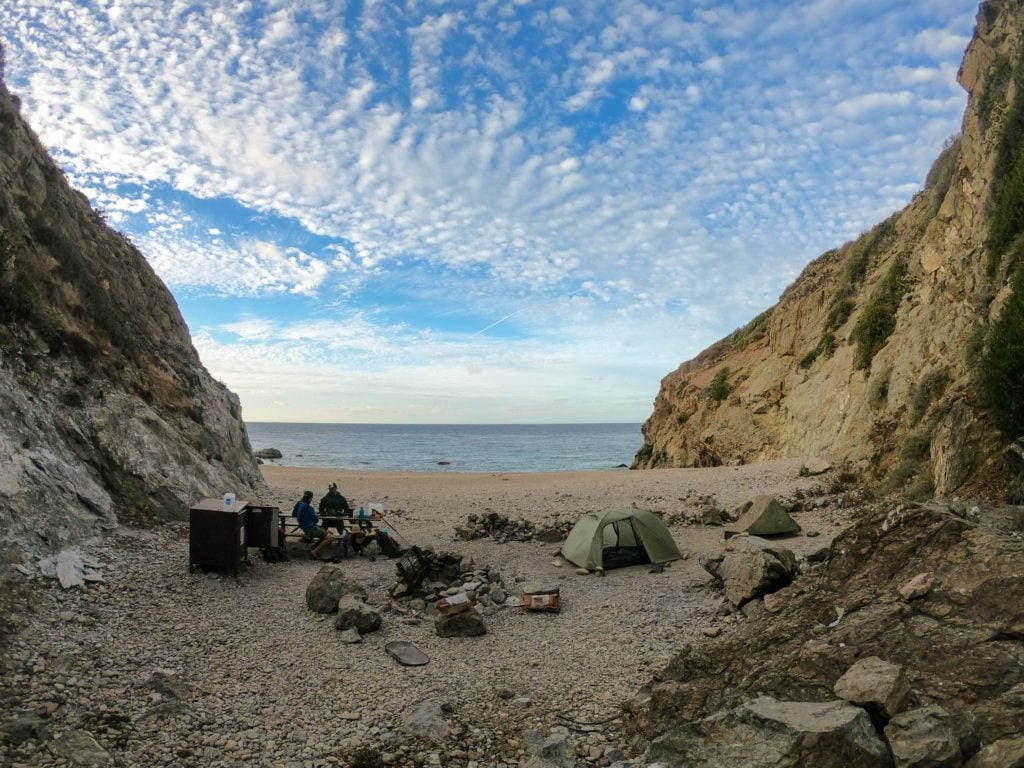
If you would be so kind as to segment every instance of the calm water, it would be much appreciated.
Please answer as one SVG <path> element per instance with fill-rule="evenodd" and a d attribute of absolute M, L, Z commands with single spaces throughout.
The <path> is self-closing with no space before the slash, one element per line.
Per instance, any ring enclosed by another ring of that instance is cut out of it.
<path fill-rule="evenodd" d="M 347 469 L 475 472 L 498 471 L 520 472 L 536 471 L 600 470 L 630 464 L 642 441 L 639 424 L 507 425 L 408 425 L 248 423 L 247 427 L 253 450 L 275 447 L 285 455 L 276 464 Z"/>

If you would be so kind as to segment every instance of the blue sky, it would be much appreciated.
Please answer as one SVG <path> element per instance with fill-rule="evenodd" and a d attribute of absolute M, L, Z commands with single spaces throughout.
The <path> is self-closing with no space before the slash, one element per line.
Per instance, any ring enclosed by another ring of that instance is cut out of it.
<path fill-rule="evenodd" d="M 5 6 L 8 86 L 23 98 L 23 111 L 75 185 L 139 246 L 175 295 L 206 367 L 240 395 L 247 420 L 398 423 L 640 421 L 648 416 L 662 376 L 772 303 L 812 257 L 855 236 L 912 198 L 945 139 L 958 131 L 966 96 L 954 80 L 977 11 L 974 0 L 807 0 L 792 2 L 617 2 L 270 1 L 37 0 Z"/>

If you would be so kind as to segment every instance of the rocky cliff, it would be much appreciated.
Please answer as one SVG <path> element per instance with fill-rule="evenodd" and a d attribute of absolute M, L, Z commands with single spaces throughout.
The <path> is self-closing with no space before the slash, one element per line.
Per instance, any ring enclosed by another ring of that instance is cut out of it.
<path fill-rule="evenodd" d="M 21 552 L 54 550 L 116 524 L 118 519 L 179 518 L 196 498 L 231 490 L 247 494 L 262 480 L 249 444 L 237 397 L 209 375 L 199 360 L 174 299 L 137 249 L 124 237 L 107 226 L 82 195 L 71 188 L 19 114 L 19 103 L 0 83 L 0 561 L 17 558 Z"/>
<path fill-rule="evenodd" d="M 1021 233 L 1024 229 L 1024 5 L 1018 0 L 991 0 L 980 6 L 975 33 L 958 76 L 970 96 L 960 135 L 947 146 L 930 171 L 924 190 L 905 208 L 854 241 L 826 253 L 810 264 L 772 308 L 663 378 L 651 417 L 642 428 L 646 442 L 634 461 L 636 467 L 701 466 L 820 454 L 851 462 L 898 486 L 946 494 L 965 484 L 1020 425 L 1024 361 L 1017 343 L 1024 328 L 1000 327 L 1023 318 L 1021 292 L 1012 293 L 1014 280 L 1024 287 Z M 1001 368 L 985 379 L 985 368 Z"/>

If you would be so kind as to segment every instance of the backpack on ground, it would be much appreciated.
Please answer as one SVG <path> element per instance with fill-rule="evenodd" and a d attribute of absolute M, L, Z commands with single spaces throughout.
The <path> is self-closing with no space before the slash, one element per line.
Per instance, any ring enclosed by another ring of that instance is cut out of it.
<path fill-rule="evenodd" d="M 277 546 L 262 548 L 261 554 L 265 562 L 271 563 L 286 562 L 291 560 L 286 546 L 283 540 Z"/>

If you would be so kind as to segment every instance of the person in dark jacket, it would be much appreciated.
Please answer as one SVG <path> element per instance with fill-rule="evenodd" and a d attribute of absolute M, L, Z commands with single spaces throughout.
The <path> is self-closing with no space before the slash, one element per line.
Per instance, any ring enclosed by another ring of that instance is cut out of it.
<path fill-rule="evenodd" d="M 340 516 L 352 517 L 353 511 L 345 496 L 341 494 L 336 483 L 331 483 L 326 495 L 322 497 L 319 503 L 319 511 L 320 515 L 341 517 Z"/>
<path fill-rule="evenodd" d="M 327 494 L 322 497 L 319 503 L 319 514 L 324 517 L 336 518 L 333 522 L 325 522 L 324 528 L 333 527 L 337 529 L 342 545 L 342 557 L 348 557 L 348 550 L 349 534 L 343 521 L 337 518 L 352 517 L 353 511 L 345 496 L 341 494 L 336 483 L 332 482 L 329 486 Z"/>
<path fill-rule="evenodd" d="M 318 514 L 311 504 L 313 497 L 312 491 L 305 491 L 301 500 L 296 503 L 292 514 L 297 519 L 299 526 L 307 537 L 319 540 L 310 550 L 310 556 L 315 559 L 320 559 L 319 554 L 336 540 L 334 536 L 319 525 L 320 519 Z"/>

